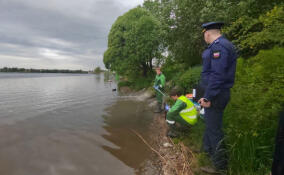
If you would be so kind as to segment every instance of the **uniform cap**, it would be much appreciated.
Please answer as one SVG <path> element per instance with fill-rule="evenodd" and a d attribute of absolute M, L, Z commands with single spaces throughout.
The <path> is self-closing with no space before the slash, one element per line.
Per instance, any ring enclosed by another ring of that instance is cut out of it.
<path fill-rule="evenodd" d="M 203 32 L 204 32 L 211 29 L 221 29 L 224 24 L 224 22 L 210 22 L 202 24 L 202 28 L 204 28 Z"/>

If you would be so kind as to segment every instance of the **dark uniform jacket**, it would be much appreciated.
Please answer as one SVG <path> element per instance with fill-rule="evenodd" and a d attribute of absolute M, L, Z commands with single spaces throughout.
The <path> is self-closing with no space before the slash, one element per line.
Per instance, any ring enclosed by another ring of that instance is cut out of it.
<path fill-rule="evenodd" d="M 208 46 L 208 48 L 204 51 L 202 55 L 203 63 L 203 69 L 202 73 L 201 86 L 204 88 L 205 92 L 204 98 L 208 99 L 210 101 L 214 99 L 222 89 L 228 89 L 232 87 L 234 83 L 235 72 L 236 70 L 236 64 L 237 54 L 234 45 L 224 37 L 221 36 Z"/>

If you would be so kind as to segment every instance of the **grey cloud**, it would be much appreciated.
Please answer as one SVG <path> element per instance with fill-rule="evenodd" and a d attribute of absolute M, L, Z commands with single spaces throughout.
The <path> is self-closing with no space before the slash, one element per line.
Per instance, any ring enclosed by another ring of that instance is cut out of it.
<path fill-rule="evenodd" d="M 107 46 L 107 37 L 110 27 L 117 17 L 121 15 L 129 9 L 133 7 L 133 4 L 126 6 L 125 0 L 123 4 L 116 0 L 108 0 L 104 1 L 100 0 L 70 0 L 66 1 L 60 0 L 52 0 L 48 1 L 40 0 L 35 1 L 31 0 L 0 0 L 0 19 L 1 23 L 0 32 L 0 68 L 1 62 L 9 65 L 9 60 L 4 60 L 5 55 L 11 60 L 21 60 L 22 56 L 24 65 L 29 65 L 45 66 L 40 64 L 40 61 L 50 68 L 53 66 L 64 66 L 60 68 L 83 67 L 86 69 L 91 69 L 95 66 L 103 66 L 102 60 L 102 56 Z M 33 58 L 39 62 L 28 62 L 26 58 Z M 52 58 L 56 58 L 58 53 L 58 58 L 61 56 L 66 59 L 58 60 Z M 11 61 L 10 66 L 17 66 L 22 64 L 15 65 L 16 62 Z M 48 60 L 52 60 L 52 64 L 48 65 Z M 139 1 L 143 0 L 137 0 L 136 5 Z M 51 57 L 49 59 L 48 52 Z M 65 64 L 61 63 L 64 60 Z"/>

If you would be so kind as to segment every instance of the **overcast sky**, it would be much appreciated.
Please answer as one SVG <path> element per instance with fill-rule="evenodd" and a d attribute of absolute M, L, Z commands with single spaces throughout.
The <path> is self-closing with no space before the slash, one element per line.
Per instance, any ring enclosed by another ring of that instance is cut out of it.
<path fill-rule="evenodd" d="M 111 26 L 117 18 L 132 8 L 143 3 L 143 0 L 0 0 L 0 67 L 12 67 L 62 69 L 76 69 L 91 70 L 98 66 L 103 67 L 103 54 L 107 47 L 107 37 Z"/>

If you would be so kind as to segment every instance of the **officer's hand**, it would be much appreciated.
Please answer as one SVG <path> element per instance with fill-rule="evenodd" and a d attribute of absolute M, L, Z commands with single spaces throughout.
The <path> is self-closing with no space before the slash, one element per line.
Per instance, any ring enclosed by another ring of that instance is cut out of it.
<path fill-rule="evenodd" d="M 198 102 L 202 107 L 209 108 L 211 106 L 211 102 L 204 98 L 201 98 Z"/>

